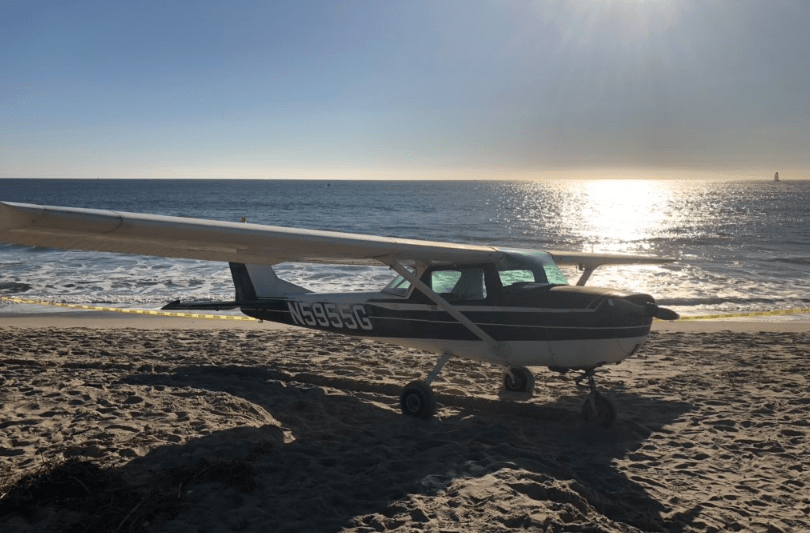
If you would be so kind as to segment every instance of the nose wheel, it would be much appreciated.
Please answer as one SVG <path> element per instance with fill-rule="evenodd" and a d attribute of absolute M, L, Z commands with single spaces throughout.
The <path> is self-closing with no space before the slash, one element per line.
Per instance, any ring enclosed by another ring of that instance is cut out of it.
<path fill-rule="evenodd" d="M 606 428 L 611 426 L 615 420 L 617 415 L 616 408 L 610 400 L 597 392 L 590 394 L 583 404 L 582 411 L 583 418 L 588 421 Z"/>
<path fill-rule="evenodd" d="M 589 422 L 608 428 L 613 424 L 617 416 L 617 412 L 613 403 L 607 398 L 599 393 L 596 387 L 594 377 L 594 369 L 585 370 L 585 375 L 577 379 L 577 382 L 587 377 L 590 392 L 582 407 L 582 417 Z"/>

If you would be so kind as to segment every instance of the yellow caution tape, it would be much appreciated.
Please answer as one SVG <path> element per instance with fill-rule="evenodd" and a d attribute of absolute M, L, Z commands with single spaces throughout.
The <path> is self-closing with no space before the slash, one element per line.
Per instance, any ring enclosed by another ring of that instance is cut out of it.
<path fill-rule="evenodd" d="M 0 297 L 2 300 L 14 303 L 27 304 L 45 305 L 77 309 L 113 312 L 143 315 L 172 317 L 181 318 L 188 318 L 222 320 L 255 321 L 255 318 L 244 316 L 186 313 L 169 312 L 148 310 L 115 308 L 50 302 L 18 298 Z"/>
<path fill-rule="evenodd" d="M 740 318 L 766 316 L 774 316 L 796 314 L 810 313 L 810 308 L 798 308 L 800 309 L 777 310 L 757 312 L 722 314 L 695 316 L 684 316 L 680 317 L 680 320 L 708 320 L 717 319 Z"/>
<path fill-rule="evenodd" d="M 184 318 L 255 321 L 255 318 L 243 316 L 185 313 L 105 307 L 59 303 L 10 297 L 0 297 L 0 300 L 16 303 L 27 304 L 46 305 L 78 309 L 124 313 L 144 315 L 162 316 Z M 693 316 L 681 316 L 679 320 L 684 321 L 721 319 L 787 315 L 810 313 L 810 307 L 795 309 L 740 313 L 720 314 Z"/>

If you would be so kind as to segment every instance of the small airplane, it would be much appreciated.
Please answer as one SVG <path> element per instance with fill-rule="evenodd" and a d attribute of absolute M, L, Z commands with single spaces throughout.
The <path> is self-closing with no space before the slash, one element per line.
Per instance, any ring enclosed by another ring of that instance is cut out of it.
<path fill-rule="evenodd" d="M 536 379 L 529 367 L 545 367 L 558 372 L 578 371 L 577 383 L 587 378 L 589 392 L 581 412 L 586 419 L 608 428 L 616 418 L 615 406 L 596 389 L 594 371 L 603 365 L 616 364 L 638 352 L 647 338 L 653 319 L 677 320 L 676 312 L 658 306 L 651 295 L 584 286 L 595 269 L 602 265 L 657 264 L 674 260 L 647 256 L 529 250 L 457 244 L 178 217 L 0 202 L 0 243 L 229 262 L 235 288 L 234 301 L 195 303 L 170 302 L 164 309 L 210 310 L 239 309 L 246 315 L 259 319 L 335 333 L 359 336 L 440 354 L 437 364 L 424 380 L 412 381 L 401 390 L 400 407 L 404 414 L 429 419 L 437 408 L 431 384 L 451 357 L 467 358 L 500 366 L 504 371 L 502 393 L 520 399 L 532 396 Z M 279 278 L 272 266 L 284 262 L 309 262 L 333 264 L 381 264 L 390 267 L 398 275 L 377 292 L 316 293 Z M 557 265 L 576 265 L 583 273 L 575 285 L 570 285 Z"/>

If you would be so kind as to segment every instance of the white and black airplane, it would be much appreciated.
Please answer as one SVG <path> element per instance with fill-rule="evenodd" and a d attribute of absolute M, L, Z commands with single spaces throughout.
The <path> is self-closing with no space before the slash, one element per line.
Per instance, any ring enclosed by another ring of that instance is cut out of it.
<path fill-rule="evenodd" d="M 234 301 L 202 303 L 171 302 L 164 309 L 238 309 L 254 318 L 337 333 L 368 337 L 384 342 L 441 354 L 436 366 L 425 379 L 405 385 L 400 398 L 402 413 L 428 419 L 434 412 L 437 404 L 430 386 L 450 357 L 463 357 L 496 365 L 504 369 L 503 390 L 530 396 L 534 389 L 534 375 L 527 367 L 545 367 L 557 371 L 581 370 L 580 379 L 587 378 L 590 391 L 582 410 L 584 418 L 609 427 L 617 416 L 613 404 L 597 391 L 593 375 L 598 366 L 617 363 L 637 352 L 647 338 L 653 319 L 677 320 L 678 314 L 658 306 L 651 295 L 584 286 L 592 272 L 601 265 L 666 263 L 672 260 L 645 256 L 526 250 L 435 242 L 178 217 L 0 202 L 0 243 L 229 262 L 236 290 Z M 284 262 L 388 265 L 398 275 L 379 292 L 317 293 L 278 278 L 272 266 Z M 584 272 L 575 285 L 569 285 L 557 265 L 576 265 Z"/>

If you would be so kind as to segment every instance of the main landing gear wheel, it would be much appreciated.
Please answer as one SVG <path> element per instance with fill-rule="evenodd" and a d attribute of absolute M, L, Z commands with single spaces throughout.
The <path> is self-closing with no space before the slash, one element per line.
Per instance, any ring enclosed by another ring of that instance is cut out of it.
<path fill-rule="evenodd" d="M 606 428 L 610 427 L 616 419 L 617 414 L 616 409 L 612 402 L 594 390 L 585 401 L 582 408 L 582 415 L 585 420 L 599 425 Z"/>
<path fill-rule="evenodd" d="M 504 390 L 511 392 L 528 393 L 533 395 L 535 384 L 535 378 L 533 372 L 524 367 L 515 367 L 504 373 L 503 386 Z"/>
<path fill-rule="evenodd" d="M 436 412 L 436 401 L 435 396 L 430 386 L 426 383 L 422 381 L 413 381 L 404 387 L 400 397 L 400 406 L 403 414 L 424 419 L 430 418 Z"/>

